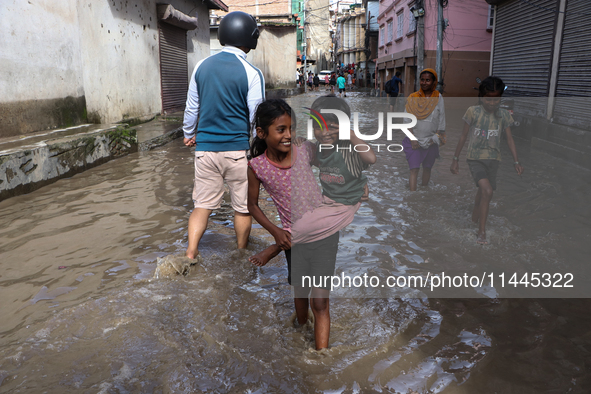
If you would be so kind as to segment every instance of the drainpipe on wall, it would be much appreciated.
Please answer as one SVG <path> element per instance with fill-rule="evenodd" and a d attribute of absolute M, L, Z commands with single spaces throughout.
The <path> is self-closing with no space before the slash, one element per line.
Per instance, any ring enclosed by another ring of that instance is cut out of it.
<path fill-rule="evenodd" d="M 489 71 L 488 75 L 491 76 L 493 75 L 493 64 L 494 56 L 495 42 L 496 26 L 496 22 L 498 10 L 498 6 L 494 6 L 493 27 L 491 45 L 490 57 L 489 64 Z"/>
<path fill-rule="evenodd" d="M 443 0 L 437 0 L 438 8 L 437 31 L 437 36 L 436 59 L 436 70 L 438 79 L 437 84 L 437 90 L 441 92 L 443 87 L 442 78 L 442 71 L 443 33 L 443 26 L 444 22 L 443 13 Z"/>
<path fill-rule="evenodd" d="M 417 67 L 415 81 L 415 91 L 418 91 L 420 88 L 420 73 L 424 67 L 424 16 L 419 16 L 417 23 Z M 424 9 L 424 5 L 422 0 L 418 0 L 417 3 L 418 3 L 417 7 Z"/>
<path fill-rule="evenodd" d="M 549 93 L 547 111 L 547 119 L 550 120 L 553 118 L 553 114 L 555 103 L 555 98 L 557 86 L 557 81 L 559 68 L 559 64 L 564 26 L 566 4 L 566 0 L 560 0 L 559 9 L 556 32 L 554 41 L 553 58 L 550 78 Z"/>

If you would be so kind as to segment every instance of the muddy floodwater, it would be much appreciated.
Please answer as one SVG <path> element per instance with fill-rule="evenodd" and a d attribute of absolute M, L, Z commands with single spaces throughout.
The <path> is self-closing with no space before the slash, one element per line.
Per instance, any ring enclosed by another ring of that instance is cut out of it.
<path fill-rule="evenodd" d="M 490 245 L 478 246 L 470 217 L 475 188 L 464 160 L 460 161 L 460 175 L 452 175 L 449 170 L 465 109 L 446 101 L 448 141 L 434 167 L 430 186 L 408 191 L 408 168 L 404 155 L 380 150 L 377 163 L 367 171 L 371 199 L 362 205 L 352 224 L 341 232 L 336 275 L 377 277 L 442 274 L 493 275 L 494 283 L 430 293 L 429 289 L 369 288 L 336 290 L 331 301 L 331 348 L 315 352 L 313 332 L 309 326 L 295 328 L 292 322 L 293 305 L 284 259 L 277 258 L 261 269 L 250 265 L 247 257 L 273 241 L 260 226 L 255 224 L 247 251 L 236 251 L 229 204 L 213 215 L 200 249 L 205 262 L 192 267 L 186 276 L 154 277 L 158 258 L 181 253 L 186 249 L 187 223 L 192 206 L 193 152 L 177 140 L 155 150 L 129 155 L 27 194 L 0 203 L 0 393 L 482 393 L 591 393 L 591 289 L 587 268 L 591 247 L 591 172 L 529 148 L 529 142 L 516 138 L 517 149 L 526 173 L 518 177 L 505 142 L 487 228 Z M 573 287 L 531 288 L 522 281 L 524 273 L 571 273 Z M 352 92 L 347 99 L 354 112 L 376 113 L 376 103 Z M 296 112 L 309 105 L 316 92 L 289 99 Z M 370 115 L 360 115 L 362 127 L 376 127 Z M 261 197 L 266 211 L 277 220 L 267 195 Z M 298 134 L 305 135 L 304 115 L 298 115 Z M 508 284 L 514 272 L 519 274 L 515 287 Z"/>

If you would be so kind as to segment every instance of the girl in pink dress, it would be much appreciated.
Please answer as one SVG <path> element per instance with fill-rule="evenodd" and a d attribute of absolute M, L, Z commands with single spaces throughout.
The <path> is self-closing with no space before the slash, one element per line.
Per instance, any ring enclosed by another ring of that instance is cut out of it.
<path fill-rule="evenodd" d="M 284 250 L 288 266 L 288 280 L 291 285 L 291 229 L 292 223 L 321 204 L 322 198 L 321 192 L 311 168 L 315 146 L 306 140 L 299 148 L 292 144 L 292 110 L 283 100 L 267 100 L 259 105 L 256 115 L 256 136 L 251 146 L 252 159 L 248 163 L 248 209 L 255 220 L 271 233 L 275 239 L 275 244 L 250 258 L 251 263 L 260 266 L 265 265 L 268 260 Z M 330 329 L 330 316 L 328 308 L 328 298 L 324 289 L 305 288 L 294 281 L 294 299 L 297 321 L 301 326 L 308 321 L 308 309 L 311 303 L 314 321 L 316 349 L 327 348 Z M 261 183 L 270 195 L 278 211 L 282 227 L 281 229 L 270 221 L 258 205 L 259 190 Z M 328 253 L 334 254 L 335 258 L 338 245 L 338 237 L 336 243 Z M 307 299 L 311 289 L 311 300 Z"/>

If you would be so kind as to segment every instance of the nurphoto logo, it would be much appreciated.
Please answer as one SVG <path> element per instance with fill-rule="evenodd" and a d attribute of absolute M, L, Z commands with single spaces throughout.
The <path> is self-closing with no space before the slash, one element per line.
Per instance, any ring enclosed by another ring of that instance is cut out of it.
<path fill-rule="evenodd" d="M 316 122 L 321 130 L 328 130 L 328 126 L 322 114 L 332 114 L 337 117 L 339 126 L 339 140 L 351 140 L 351 123 L 349 118 L 345 112 L 335 109 L 321 109 L 320 113 L 310 108 L 306 108 L 310 110 L 307 126 L 307 138 L 310 140 L 314 138 L 314 122 Z M 411 140 L 418 140 L 409 129 L 413 128 L 417 123 L 417 119 L 415 115 L 404 112 L 386 112 L 386 138 L 389 142 L 393 140 L 393 131 L 400 130 Z M 376 140 L 382 136 L 384 131 L 384 112 L 378 112 L 378 129 L 376 133 L 372 134 L 364 134 L 360 133 L 358 124 L 359 112 L 353 112 L 353 131 L 358 138 L 364 141 L 372 141 Z M 402 145 L 398 144 L 378 144 L 372 143 L 371 145 L 377 148 L 378 153 L 381 147 L 385 147 L 388 152 L 402 152 Z M 335 147 L 331 144 L 319 144 L 319 150 L 326 149 L 332 149 Z M 354 145 L 353 150 L 362 152 L 366 150 L 356 150 L 358 145 Z M 411 120 L 407 123 L 394 123 L 405 120 Z M 364 149 L 368 146 L 363 146 Z"/>

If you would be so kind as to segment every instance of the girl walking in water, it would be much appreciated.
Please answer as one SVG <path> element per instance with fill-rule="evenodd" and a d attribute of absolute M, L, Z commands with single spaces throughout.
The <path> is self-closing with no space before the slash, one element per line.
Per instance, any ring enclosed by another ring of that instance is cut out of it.
<path fill-rule="evenodd" d="M 284 249 L 288 266 L 288 282 L 294 285 L 294 301 L 297 321 L 301 326 L 308 321 L 308 310 L 310 303 L 314 316 L 314 330 L 317 349 L 328 347 L 330 328 L 330 316 L 328 308 L 328 299 L 324 299 L 324 289 L 301 287 L 301 278 L 292 278 L 292 268 L 291 231 L 292 223 L 321 204 L 322 196 L 311 167 L 314 156 L 315 146 L 306 140 L 300 148 L 292 144 L 292 109 L 282 100 L 267 100 L 259 105 L 256 114 L 256 136 L 251 147 L 252 160 L 248 163 L 248 208 L 254 219 L 272 234 L 276 243 L 258 254 L 250 258 L 251 263 L 260 266 L 266 264 L 268 260 Z M 282 227 L 278 227 L 269 220 L 258 205 L 259 189 L 261 183 L 270 195 L 278 211 Z M 317 256 L 320 266 L 329 254 L 335 256 L 339 238 L 331 251 L 322 246 L 322 254 Z M 326 275 L 332 275 L 334 271 L 334 261 L 332 271 Z M 307 296 L 311 293 L 310 302 Z M 298 185 L 292 189 L 292 184 Z"/>
<path fill-rule="evenodd" d="M 505 109 L 500 108 L 501 97 L 506 86 L 501 79 L 491 75 L 481 82 L 479 89 L 479 104 L 468 108 L 463 118 L 465 122 L 462 134 L 453 157 L 450 169 L 453 174 L 459 174 L 459 157 L 468 136 L 470 137 L 467 155 L 467 162 L 475 183 L 478 188 L 475 200 L 472 216 L 472 221 L 478 224 L 477 244 L 488 244 L 486 236 L 486 223 L 493 192 L 496 188 L 496 175 L 501 157 L 500 148 L 501 132 L 505 131 L 508 146 L 513 158 L 515 171 L 520 175 L 525 171 L 518 160 L 517 154 L 510 127 L 514 121 L 510 113 Z"/>

